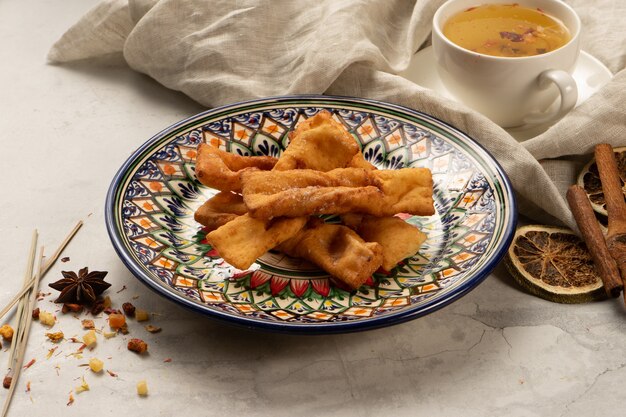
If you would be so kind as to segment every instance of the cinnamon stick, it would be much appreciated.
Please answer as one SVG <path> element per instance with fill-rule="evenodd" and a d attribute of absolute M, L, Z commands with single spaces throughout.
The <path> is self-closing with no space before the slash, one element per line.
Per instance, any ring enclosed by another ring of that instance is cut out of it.
<path fill-rule="evenodd" d="M 610 254 L 617 264 L 621 274 L 622 279 L 626 286 L 626 201 L 625 201 L 617 165 L 611 145 L 607 144 L 600 144 L 595 147 L 595 154 L 597 167 L 599 172 L 608 215 L 608 229 L 606 239 L 607 244 Z"/>
<path fill-rule="evenodd" d="M 615 261 L 610 254 L 605 240 L 586 193 L 583 188 L 577 185 L 571 185 L 567 192 L 567 198 L 568 202 L 586 245 L 591 255 L 597 270 L 603 282 L 606 293 L 610 297 L 618 297 L 624 286 Z"/>

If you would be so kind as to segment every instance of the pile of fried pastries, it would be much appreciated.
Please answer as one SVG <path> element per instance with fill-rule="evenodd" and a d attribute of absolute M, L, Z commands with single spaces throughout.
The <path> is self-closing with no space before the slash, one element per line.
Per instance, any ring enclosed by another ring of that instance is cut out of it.
<path fill-rule="evenodd" d="M 395 216 L 399 213 L 425 216 L 434 215 L 432 174 L 428 168 L 405 168 L 394 170 L 379 170 L 365 160 L 356 141 L 341 123 L 334 120 L 328 111 L 322 112 L 300 123 L 290 134 L 288 147 L 278 159 L 267 156 L 242 156 L 223 151 L 209 144 L 199 145 L 196 163 L 196 176 L 202 184 L 220 191 L 197 209 L 195 218 L 208 232 L 206 239 L 225 261 L 241 270 L 247 269 L 262 255 L 271 249 L 312 262 L 351 288 L 357 289 L 380 268 L 389 271 L 405 258 L 415 255 L 426 237 L 418 228 Z M 343 223 L 325 223 L 319 215 L 339 215 Z"/>

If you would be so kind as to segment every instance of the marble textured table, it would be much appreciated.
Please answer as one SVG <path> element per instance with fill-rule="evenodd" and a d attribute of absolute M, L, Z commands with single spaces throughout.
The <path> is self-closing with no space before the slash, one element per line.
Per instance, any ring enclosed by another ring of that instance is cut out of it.
<path fill-rule="evenodd" d="M 39 0 L 30 2 L 0 1 L 0 143 L 3 152 L 0 209 L 1 260 L 0 306 L 5 304 L 20 287 L 32 228 L 38 227 L 49 254 L 77 220 L 85 220 L 85 225 L 64 253 L 70 260 L 56 265 L 45 279 L 41 289 L 60 277 L 60 270 L 77 270 L 82 267 L 109 271 L 110 294 L 116 306 L 127 300 L 154 313 L 151 323 L 164 329 L 160 334 L 148 334 L 140 323 L 130 321 L 131 334 L 105 340 L 101 336 L 94 351 L 85 351 L 82 360 L 71 355 L 80 345 L 63 341 L 49 360 L 45 357 L 53 345 L 45 339 L 46 328 L 34 322 L 25 361 L 37 361 L 22 373 L 9 416 L 76 416 L 95 415 L 130 416 L 213 415 L 285 416 L 290 415 L 395 416 L 623 416 L 623 383 L 626 379 L 626 310 L 618 300 L 584 305 L 557 305 L 527 295 L 514 286 L 501 266 L 483 284 L 461 300 L 429 316 L 389 328 L 353 334 L 307 337 L 252 332 L 225 326 L 188 311 L 152 293 L 132 276 L 115 254 L 105 230 L 103 206 L 110 179 L 127 156 L 153 134 L 173 122 L 203 110 L 200 105 L 123 66 L 100 67 L 84 64 L 62 67 L 46 65 L 45 56 L 52 42 L 97 1 L 71 0 L 60 2 Z M 52 330 L 65 332 L 66 337 L 84 334 L 78 319 L 58 313 L 59 321 Z M 142 358 L 125 349 L 129 336 L 144 338 L 150 345 L 150 354 Z M 116 376 L 94 374 L 82 366 L 91 357 L 99 357 Z M 73 405 L 65 405 L 83 375 L 91 390 L 76 395 Z M 136 395 L 135 384 L 146 379 L 150 394 L 144 398 Z M 38 303 L 42 310 L 55 311 L 51 294 Z M 9 353 L 0 350 L 0 365 L 5 365 Z M 98 318 L 97 327 L 105 326 L 104 318 Z"/>

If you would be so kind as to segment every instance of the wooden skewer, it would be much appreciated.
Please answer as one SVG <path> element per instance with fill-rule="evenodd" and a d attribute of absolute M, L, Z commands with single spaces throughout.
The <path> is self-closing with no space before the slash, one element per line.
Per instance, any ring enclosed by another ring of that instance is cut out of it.
<path fill-rule="evenodd" d="M 2 417 L 6 417 L 16 387 L 19 381 L 20 375 L 24 361 L 24 357 L 26 354 L 26 347 L 30 333 L 30 326 L 33 320 L 33 315 L 30 313 L 35 305 L 39 288 L 39 278 L 41 278 L 41 272 L 43 268 L 43 245 L 39 252 L 39 265 L 37 269 L 37 280 L 30 293 L 22 316 L 22 320 L 18 323 L 17 333 L 17 337 L 13 342 L 15 351 L 17 351 L 17 357 L 13 358 L 10 369 L 11 377 L 11 385 L 4 401 L 4 405 L 2 409 Z M 30 273 L 27 277 L 32 276 Z"/>
<path fill-rule="evenodd" d="M 607 144 L 600 144 L 595 147 L 595 152 L 596 162 L 600 177 L 608 215 L 608 228 L 606 240 L 609 251 L 613 259 L 615 260 L 620 271 L 621 277 L 626 286 L 626 203 L 623 193 L 617 165 L 611 145 Z"/>
<path fill-rule="evenodd" d="M 602 280 L 608 297 L 617 297 L 623 289 L 624 285 L 620 277 L 617 266 L 610 254 L 603 235 L 588 198 L 583 188 L 577 185 L 571 185 L 567 192 L 567 198 L 568 202 L 584 240 L 589 251 L 592 256 L 596 269 Z"/>
<path fill-rule="evenodd" d="M 36 283 L 32 288 L 27 301 L 25 296 L 20 300 L 18 312 L 18 323 L 11 348 L 8 371 L 5 378 L 9 378 L 9 391 L 6 397 L 1 416 L 5 417 L 12 399 L 15 388 L 17 384 L 22 365 L 32 318 L 30 311 L 35 302 L 39 279 L 41 278 L 41 259 L 43 255 L 43 247 L 38 262 Z M 34 230 L 32 239 L 29 260 L 24 278 L 25 282 L 29 280 L 33 273 L 33 267 L 38 236 L 37 230 Z"/>
<path fill-rule="evenodd" d="M 45 263 L 42 270 L 41 275 L 43 277 L 58 258 L 67 245 L 78 231 L 83 224 L 83 222 L 79 221 L 70 232 L 49 259 Z M 25 282 L 21 290 L 0 312 L 0 320 L 14 306 L 16 302 L 20 300 L 30 289 L 34 283 L 36 278 L 31 274 L 31 281 Z"/>
<path fill-rule="evenodd" d="M 7 376 L 9 387 L 9 391 L 6 397 L 2 411 L 1 416 L 6 417 L 22 368 L 32 321 L 32 311 L 35 305 L 40 282 L 42 278 L 58 258 L 64 249 L 83 224 L 80 220 L 70 232 L 50 258 L 44 264 L 43 246 L 40 250 L 35 276 L 33 276 L 33 270 L 38 234 L 36 229 L 33 233 L 31 247 L 22 289 L 0 313 L 0 319 L 8 312 L 15 303 L 19 301 L 17 316 L 17 325 L 11 348 Z"/>
<path fill-rule="evenodd" d="M 38 232 L 35 228 L 31 240 L 31 246 L 29 251 L 29 255 L 26 267 L 26 271 L 24 277 L 24 287 L 26 287 L 29 279 L 33 275 L 33 271 L 35 260 L 36 250 L 38 238 Z M 19 324 L 22 322 L 24 310 L 26 302 L 26 298 L 19 298 L 20 302 L 18 307 L 17 316 L 17 321 L 18 325 L 15 332 L 15 336 L 19 336 L 21 331 Z M 9 369 L 11 369 L 11 364 L 15 358 L 16 352 L 16 343 L 12 343 L 11 348 L 9 359 Z M 18 340 L 15 337 L 14 340 Z M 29 289 L 32 287 L 28 287 Z"/>

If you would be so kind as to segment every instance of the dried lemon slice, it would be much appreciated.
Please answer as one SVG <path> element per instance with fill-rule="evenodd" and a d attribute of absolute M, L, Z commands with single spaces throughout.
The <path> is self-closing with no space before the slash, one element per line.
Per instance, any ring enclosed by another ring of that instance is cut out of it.
<path fill-rule="evenodd" d="M 605 201 L 597 166 L 594 158 L 588 163 L 584 167 L 578 177 L 577 183 L 585 190 L 589 198 L 594 211 L 604 216 L 607 216 Z M 615 154 L 622 185 L 623 192 L 626 198 L 626 147 L 614 148 Z M 598 220 L 605 220 L 601 218 Z"/>
<path fill-rule="evenodd" d="M 542 298 L 559 303 L 579 303 L 607 298 L 603 288 L 603 284 L 595 269 L 591 256 L 581 238 L 569 229 L 538 225 L 528 225 L 519 228 L 516 232 L 513 242 L 509 248 L 506 259 L 506 264 L 512 275 L 521 286 L 529 292 Z"/>

